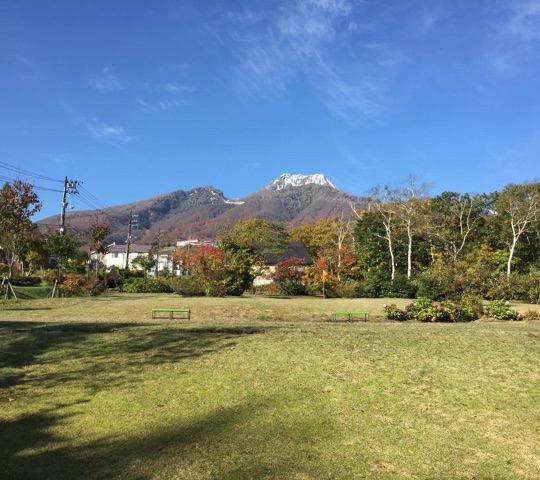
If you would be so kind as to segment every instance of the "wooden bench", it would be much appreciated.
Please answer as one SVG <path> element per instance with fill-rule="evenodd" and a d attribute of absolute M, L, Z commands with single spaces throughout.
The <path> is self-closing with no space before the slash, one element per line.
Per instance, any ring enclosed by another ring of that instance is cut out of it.
<path fill-rule="evenodd" d="M 152 314 L 152 319 L 161 318 L 167 318 L 171 320 L 175 318 L 174 313 L 175 314 L 184 314 L 181 316 L 176 318 L 181 318 L 189 320 L 190 318 L 190 308 L 155 308 L 151 310 Z M 168 314 L 165 316 L 159 314 Z"/>
<path fill-rule="evenodd" d="M 332 313 L 332 321 L 336 321 L 341 317 L 346 317 L 349 322 L 350 322 L 354 321 L 354 317 L 359 317 L 363 316 L 365 322 L 366 321 L 367 322 L 369 318 L 369 312 L 359 311 L 338 311 L 340 312 L 336 312 Z"/>

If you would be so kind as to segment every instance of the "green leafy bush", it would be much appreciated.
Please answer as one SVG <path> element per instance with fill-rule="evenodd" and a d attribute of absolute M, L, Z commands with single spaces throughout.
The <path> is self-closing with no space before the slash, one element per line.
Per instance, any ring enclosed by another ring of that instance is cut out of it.
<path fill-rule="evenodd" d="M 47 271 L 46 269 L 42 275 L 42 280 L 48 285 L 53 286 L 58 279 L 59 275 L 58 271 L 53 269 L 48 269 Z"/>
<path fill-rule="evenodd" d="M 97 296 L 104 292 L 106 288 L 105 282 L 101 279 L 89 279 L 84 286 L 84 291 L 90 295 L 91 296 Z"/>
<path fill-rule="evenodd" d="M 307 289 L 302 280 L 302 268 L 304 265 L 304 260 L 296 257 L 291 257 L 279 262 L 276 266 L 274 272 L 270 275 L 274 282 L 278 287 L 280 293 L 284 295 L 304 295 L 307 293 Z"/>
<path fill-rule="evenodd" d="M 480 318 L 483 314 L 483 304 L 482 300 L 479 296 L 471 295 L 464 295 L 461 297 L 460 304 L 465 307 L 471 311 L 474 317 L 473 320 Z"/>
<path fill-rule="evenodd" d="M 362 283 L 358 281 L 352 280 L 345 280 L 347 281 L 336 282 L 332 290 L 333 296 L 336 296 L 340 298 L 357 298 L 361 296 L 362 288 Z"/>
<path fill-rule="evenodd" d="M 11 281 L 12 285 L 17 286 L 38 286 L 40 285 L 42 280 L 40 277 L 30 276 L 27 277 L 23 276 L 18 276 L 20 277 L 16 277 Z"/>
<path fill-rule="evenodd" d="M 285 278 L 278 282 L 277 284 L 279 292 L 283 295 L 304 295 L 307 293 L 307 289 L 305 285 L 301 282 L 294 279 L 289 278 Z"/>
<path fill-rule="evenodd" d="M 443 284 L 440 278 L 430 272 L 424 272 L 418 276 L 415 280 L 417 287 L 417 291 L 416 293 L 418 297 L 434 299 L 435 300 L 441 300 L 445 298 L 446 292 L 446 288 Z"/>
<path fill-rule="evenodd" d="M 408 318 L 424 322 L 451 321 L 455 320 L 449 308 L 440 302 L 435 302 L 425 297 L 421 297 L 407 307 Z"/>
<path fill-rule="evenodd" d="M 362 284 L 363 285 L 362 289 L 361 296 L 369 298 L 379 298 L 383 296 L 383 292 L 389 291 L 389 285 L 390 281 L 386 273 L 381 272 L 376 270 L 374 271 L 370 271 L 365 274 Z"/>
<path fill-rule="evenodd" d="M 67 297 L 85 295 L 96 296 L 102 293 L 105 289 L 105 285 L 102 280 L 93 278 L 87 279 L 85 275 L 81 274 L 71 273 L 64 276 L 62 283 L 57 284 L 60 297 Z"/>
<path fill-rule="evenodd" d="M 70 297 L 78 294 L 83 293 L 86 282 L 86 278 L 83 274 L 71 273 L 66 275 L 65 279 L 59 286 L 60 296 L 65 297 Z"/>
<path fill-rule="evenodd" d="M 204 290 L 197 279 L 197 278 L 191 275 L 185 275 L 171 279 L 171 286 L 176 293 L 184 297 L 204 296 L 205 294 Z"/>
<path fill-rule="evenodd" d="M 407 312 L 401 309 L 394 304 L 386 304 L 383 308 L 383 312 L 387 319 L 391 320 L 404 321 L 408 319 Z"/>
<path fill-rule="evenodd" d="M 484 308 L 488 316 L 495 318 L 499 320 L 517 320 L 521 318 L 517 311 L 511 309 L 507 303 L 503 300 L 493 300 Z"/>
<path fill-rule="evenodd" d="M 466 322 L 475 320 L 479 318 L 479 316 L 476 312 L 473 306 L 465 304 L 452 301 L 441 301 L 440 304 L 447 311 L 450 316 L 450 321 L 461 322 Z M 440 303 L 436 302 L 434 303 L 436 306 Z"/>
<path fill-rule="evenodd" d="M 120 286 L 120 291 L 127 293 L 173 293 L 174 291 L 168 281 L 160 279 L 129 278 L 124 280 Z"/>
<path fill-rule="evenodd" d="M 228 290 L 225 284 L 224 280 L 207 280 L 204 285 L 204 291 L 206 296 L 213 297 L 223 297 L 228 294 Z"/>
<path fill-rule="evenodd" d="M 381 296 L 385 297 L 394 298 L 412 298 L 416 297 L 417 293 L 417 288 L 415 284 L 408 279 L 406 275 L 398 273 L 396 274 L 393 281 L 386 281 L 381 284 Z"/>
<path fill-rule="evenodd" d="M 456 322 L 466 322 L 473 321 L 478 319 L 478 315 L 473 307 L 468 305 L 460 305 L 455 311 L 454 316 Z"/>
<path fill-rule="evenodd" d="M 386 318 L 401 321 L 410 319 L 425 322 L 466 322 L 475 320 L 479 318 L 478 314 L 472 303 L 470 304 L 451 301 L 445 301 L 437 302 L 425 297 L 421 297 L 405 307 L 405 310 L 401 310 L 394 304 L 384 305 L 383 310 Z"/>
<path fill-rule="evenodd" d="M 522 281 L 524 293 L 522 300 L 527 302 L 532 303 L 540 304 L 540 269 L 536 268 L 532 268 L 527 275 L 523 276 L 523 280 Z"/>
<path fill-rule="evenodd" d="M 507 272 L 499 274 L 496 278 L 486 298 L 493 299 L 516 300 L 523 300 L 527 297 L 526 276 L 513 272 L 509 277 L 506 273 Z"/>

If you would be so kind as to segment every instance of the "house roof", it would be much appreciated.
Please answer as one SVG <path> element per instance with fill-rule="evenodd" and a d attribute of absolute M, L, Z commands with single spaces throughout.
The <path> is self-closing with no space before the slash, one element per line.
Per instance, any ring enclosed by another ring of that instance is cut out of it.
<path fill-rule="evenodd" d="M 275 265 L 284 260 L 294 257 L 301 259 L 305 265 L 312 265 L 313 261 L 306 249 L 304 245 L 300 242 L 291 242 L 288 247 L 284 252 L 278 254 L 272 253 L 266 253 L 264 256 L 264 260 L 266 265 Z"/>
<path fill-rule="evenodd" d="M 145 254 L 149 253 L 152 247 L 151 245 L 143 245 L 131 244 L 129 248 L 130 254 Z M 127 245 L 119 245 L 113 244 L 108 247 L 108 253 L 126 253 Z"/>

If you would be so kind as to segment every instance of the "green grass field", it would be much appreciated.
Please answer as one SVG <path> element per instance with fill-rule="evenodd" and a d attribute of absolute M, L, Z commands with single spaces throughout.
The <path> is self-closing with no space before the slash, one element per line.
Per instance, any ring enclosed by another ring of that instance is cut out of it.
<path fill-rule="evenodd" d="M 475 322 L 468 324 L 429 324 L 384 322 L 381 311 L 385 300 L 289 299 L 254 297 L 214 299 L 203 298 L 183 299 L 174 295 L 132 295 L 110 294 L 95 298 L 51 299 L 3 302 L 0 311 L 0 479 L 242 479 L 540 479 L 540 324 L 536 322 Z M 191 307 L 192 321 L 150 320 L 150 308 L 160 306 Z M 369 310 L 373 314 L 369 323 L 327 322 L 332 311 L 345 309 Z M 518 311 L 536 307 L 517 305 Z M 403 306 L 407 301 L 390 300 Z"/>

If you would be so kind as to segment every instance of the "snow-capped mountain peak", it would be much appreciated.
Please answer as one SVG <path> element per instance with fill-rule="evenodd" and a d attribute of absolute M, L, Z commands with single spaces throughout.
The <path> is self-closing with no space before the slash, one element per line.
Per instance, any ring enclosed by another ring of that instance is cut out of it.
<path fill-rule="evenodd" d="M 304 175 L 286 173 L 275 179 L 268 185 L 265 188 L 269 190 L 278 191 L 286 187 L 295 187 L 313 184 L 315 185 L 326 186 L 336 189 L 338 188 L 326 177 L 322 174 Z"/>

